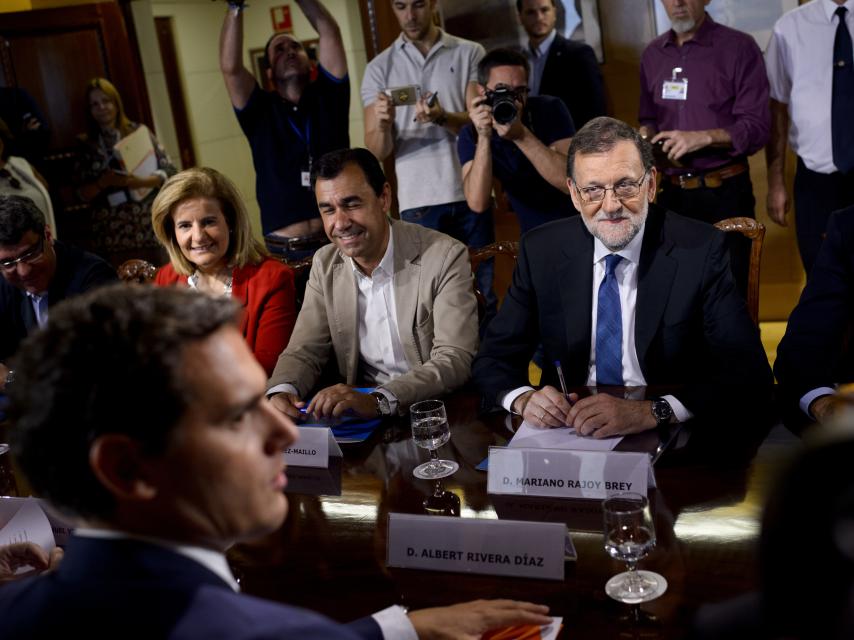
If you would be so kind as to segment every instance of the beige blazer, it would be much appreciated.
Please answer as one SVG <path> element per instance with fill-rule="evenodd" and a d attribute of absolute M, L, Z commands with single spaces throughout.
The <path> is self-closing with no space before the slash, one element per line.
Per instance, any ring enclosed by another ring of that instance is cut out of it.
<path fill-rule="evenodd" d="M 399 399 L 399 412 L 404 413 L 413 402 L 438 397 L 464 384 L 470 377 L 472 360 L 478 345 L 478 323 L 471 268 L 466 246 L 446 235 L 414 224 L 390 219 L 394 243 L 394 268 L 393 281 L 398 327 L 409 371 L 381 386 Z M 301 311 L 288 346 L 279 358 L 267 388 L 286 383 L 293 385 L 303 398 L 314 388 L 327 361 L 332 357 L 336 358 L 340 374 L 350 386 L 359 383 L 358 304 L 358 285 L 349 259 L 342 256 L 334 245 L 327 245 L 315 253 Z"/>

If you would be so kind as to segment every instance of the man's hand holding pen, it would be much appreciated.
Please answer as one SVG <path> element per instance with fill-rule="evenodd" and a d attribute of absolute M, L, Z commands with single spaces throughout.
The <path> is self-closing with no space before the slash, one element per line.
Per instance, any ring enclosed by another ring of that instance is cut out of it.
<path fill-rule="evenodd" d="M 552 428 L 567 426 L 569 413 L 572 407 L 571 403 L 579 399 L 575 393 L 568 396 L 551 386 L 546 386 L 536 391 L 529 391 L 519 396 L 514 402 L 513 406 L 514 412 L 522 416 L 524 420 L 535 426 Z"/>

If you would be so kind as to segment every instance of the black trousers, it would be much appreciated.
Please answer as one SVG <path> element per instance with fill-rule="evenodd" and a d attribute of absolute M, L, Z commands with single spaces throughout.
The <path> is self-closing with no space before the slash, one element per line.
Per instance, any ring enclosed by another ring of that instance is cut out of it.
<path fill-rule="evenodd" d="M 854 204 L 854 171 L 847 173 L 835 172 L 829 175 L 809 170 L 799 156 L 794 184 L 795 223 L 799 250 L 806 273 L 809 275 L 822 242 L 830 214 L 834 211 Z"/>
<path fill-rule="evenodd" d="M 724 180 L 718 188 L 701 187 L 696 189 L 684 189 L 671 183 L 668 176 L 662 176 L 662 191 L 658 194 L 657 204 L 682 215 L 712 224 L 724 219 L 734 217 L 744 217 L 755 218 L 755 202 L 749 172 L 745 172 Z M 740 234 L 730 233 L 727 237 L 727 245 L 730 253 L 731 269 L 738 289 L 746 301 L 747 285 L 749 273 L 750 240 Z"/>

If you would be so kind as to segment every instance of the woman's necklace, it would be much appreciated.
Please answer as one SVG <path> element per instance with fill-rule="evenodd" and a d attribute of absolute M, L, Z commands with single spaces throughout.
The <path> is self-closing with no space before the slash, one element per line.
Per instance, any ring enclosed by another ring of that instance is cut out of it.
<path fill-rule="evenodd" d="M 198 270 L 189 276 L 187 281 L 190 288 L 207 293 L 211 295 L 215 295 L 213 291 L 209 291 L 201 287 L 201 275 Z M 220 295 L 223 297 L 230 297 L 232 294 L 233 276 L 230 270 L 224 282 L 215 277 L 212 279 L 223 285 L 223 291 Z"/>

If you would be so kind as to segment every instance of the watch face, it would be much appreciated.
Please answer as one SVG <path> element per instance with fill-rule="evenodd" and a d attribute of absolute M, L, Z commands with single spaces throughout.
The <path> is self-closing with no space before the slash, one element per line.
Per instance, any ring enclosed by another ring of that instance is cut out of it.
<path fill-rule="evenodd" d="M 670 419 L 673 413 L 669 404 L 664 400 L 653 400 L 652 410 L 654 417 L 659 421 L 666 421 Z"/>

